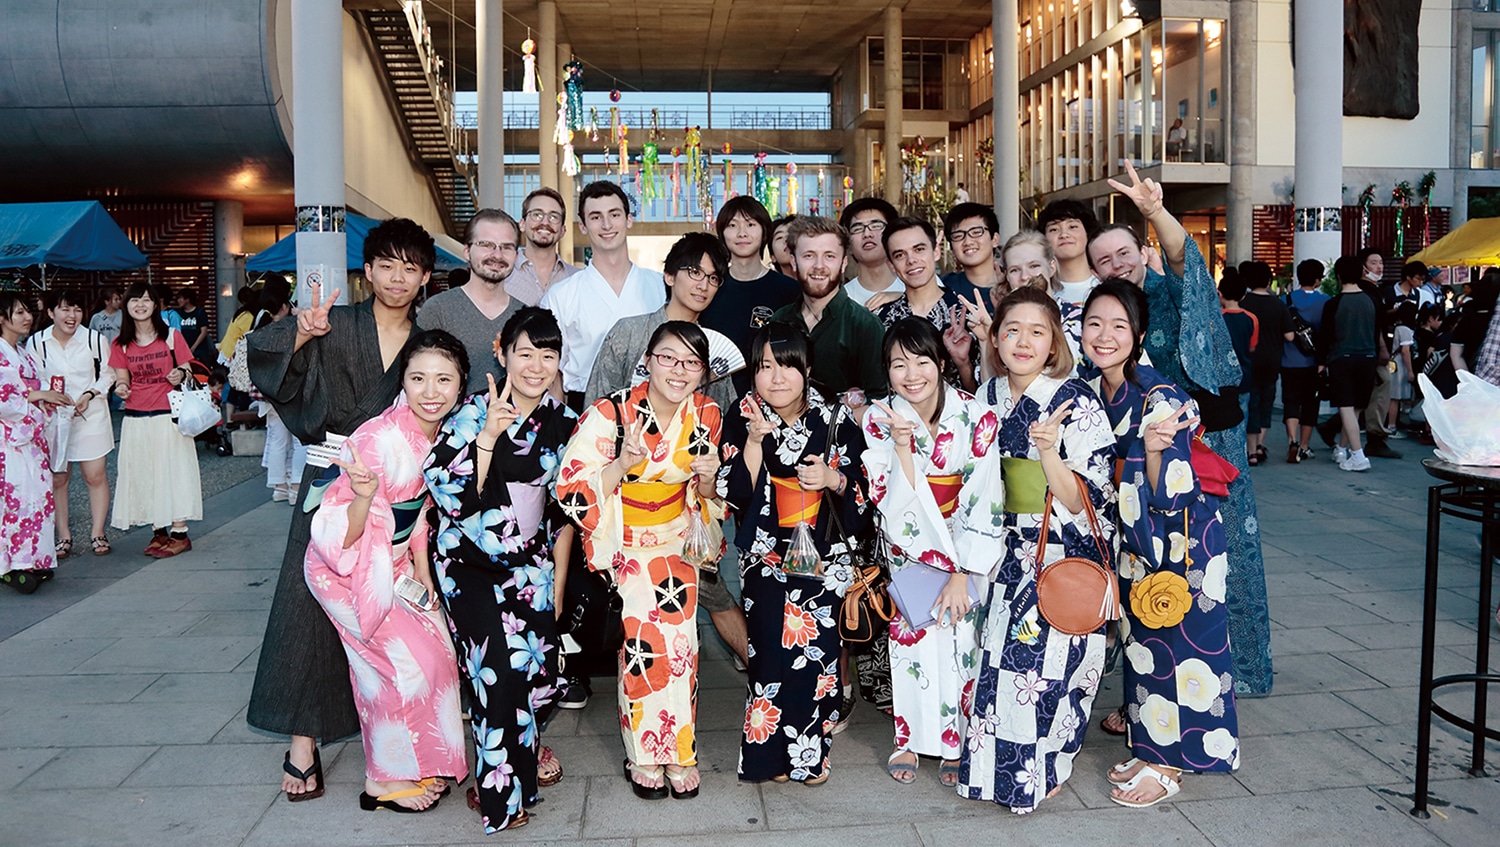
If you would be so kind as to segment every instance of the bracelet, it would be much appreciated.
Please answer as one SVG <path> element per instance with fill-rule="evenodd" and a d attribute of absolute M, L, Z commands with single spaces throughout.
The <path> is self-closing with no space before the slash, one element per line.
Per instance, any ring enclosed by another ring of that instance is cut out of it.
<path fill-rule="evenodd" d="M 474 447 L 478 450 L 482 452 L 493 453 L 493 448 L 485 448 L 477 444 L 476 442 Z"/>

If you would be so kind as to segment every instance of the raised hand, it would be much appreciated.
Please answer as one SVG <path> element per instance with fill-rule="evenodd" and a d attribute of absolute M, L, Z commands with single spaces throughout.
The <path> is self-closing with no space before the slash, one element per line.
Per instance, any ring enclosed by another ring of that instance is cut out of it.
<path fill-rule="evenodd" d="M 749 404 L 749 411 L 747 415 L 747 432 L 749 441 L 760 442 L 766 436 L 775 431 L 777 425 L 772 421 L 766 419 L 761 410 L 759 399 L 751 398 Z"/>
<path fill-rule="evenodd" d="M 320 300 L 321 284 L 313 284 L 310 288 L 310 302 L 306 307 L 299 310 L 297 314 L 298 333 L 314 337 L 326 335 L 331 328 L 328 318 L 331 309 L 336 303 L 340 292 L 337 288 L 326 300 Z"/>
<path fill-rule="evenodd" d="M 915 424 L 903 417 L 898 415 L 885 403 L 877 400 L 873 405 L 886 417 L 873 419 L 872 423 L 888 425 L 892 441 L 898 451 L 911 449 Z"/>
<path fill-rule="evenodd" d="M 646 421 L 643 415 L 627 428 L 625 434 L 621 448 L 621 453 L 616 459 L 622 471 L 626 471 L 645 460 L 648 456 L 648 451 L 644 441 Z"/>
<path fill-rule="evenodd" d="M 1070 414 L 1070 409 L 1074 402 L 1071 398 L 1056 409 L 1050 416 L 1031 425 L 1029 433 L 1032 442 L 1040 452 L 1049 452 L 1056 449 L 1061 426 Z"/>
<path fill-rule="evenodd" d="M 951 307 L 948 324 L 942 335 L 945 349 L 961 369 L 968 367 L 970 353 L 974 339 L 966 327 L 967 306 L 959 305 Z"/>
<path fill-rule="evenodd" d="M 987 339 L 992 325 L 992 317 L 986 303 L 986 297 L 982 295 L 976 296 L 976 301 L 970 301 L 962 295 L 958 295 L 964 307 L 966 323 L 971 332 L 981 339 Z"/>
<path fill-rule="evenodd" d="M 518 409 L 510 402 L 511 386 L 508 374 L 502 391 L 498 391 L 493 374 L 487 374 L 488 386 L 488 403 L 484 428 L 481 434 L 487 437 L 491 445 L 504 434 L 519 416 Z"/>
<path fill-rule="evenodd" d="M 341 468 L 349 478 L 351 490 L 357 497 L 367 500 L 372 498 L 378 489 L 378 481 L 374 473 L 363 462 L 356 447 L 352 442 L 347 442 L 351 459 L 345 460 L 336 457 L 332 459 L 333 464 Z"/>
<path fill-rule="evenodd" d="M 1138 175 L 1131 162 L 1127 158 L 1124 162 L 1131 184 L 1126 185 L 1112 178 L 1106 180 L 1111 187 L 1131 200 L 1136 206 L 1143 218 L 1149 219 L 1163 208 L 1163 189 L 1158 183 L 1149 178 L 1142 180 Z"/>
<path fill-rule="evenodd" d="M 1165 274 L 1165 271 L 1160 252 L 1154 247 L 1147 246 L 1143 249 L 1143 253 L 1147 266 L 1152 270 L 1159 274 Z"/>
<path fill-rule="evenodd" d="M 1200 418 L 1196 416 L 1184 420 L 1183 416 L 1191 410 L 1185 403 L 1177 412 L 1169 417 L 1146 426 L 1143 438 L 1144 447 L 1148 453 L 1162 453 L 1173 443 L 1176 434 L 1184 429 L 1194 428 L 1200 423 Z"/>

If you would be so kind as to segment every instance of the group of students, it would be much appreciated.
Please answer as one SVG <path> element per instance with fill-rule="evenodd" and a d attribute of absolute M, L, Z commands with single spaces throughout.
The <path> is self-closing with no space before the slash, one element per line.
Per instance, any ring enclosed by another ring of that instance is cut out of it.
<path fill-rule="evenodd" d="M 1239 766 L 1235 696 L 1270 689 L 1263 584 L 1248 479 L 1209 487 L 1199 476 L 1204 443 L 1244 462 L 1243 429 L 1199 435 L 1195 392 L 1237 385 L 1239 377 L 1202 257 L 1161 203 L 1160 186 L 1134 177 L 1121 189 L 1158 233 L 1160 258 L 1126 226 L 1099 227 L 1087 210 L 1055 209 L 1042 235 L 1020 234 L 999 251 L 992 212 L 971 204 L 944 228 L 956 248 L 979 241 L 963 271 L 940 281 L 933 227 L 863 200 L 844 210 L 845 223 L 809 216 L 776 223 L 749 197 L 729 201 L 713 236 L 694 232 L 673 245 L 661 276 L 629 262 L 630 203 L 615 184 L 594 182 L 580 192 L 580 227 L 595 252 L 587 268 L 565 272 L 554 248 L 566 214 L 561 197 L 544 189 L 526 198 L 519 222 L 496 210 L 481 212 L 467 235 L 471 282 L 448 294 L 453 310 L 412 306 L 434 263 L 432 239 L 411 221 L 391 220 L 372 230 L 363 249 L 373 297 L 352 307 L 317 289 L 297 315 L 248 336 L 250 375 L 294 435 L 311 446 L 247 717 L 253 726 L 292 735 L 283 784 L 292 802 L 321 796 L 325 784 L 316 742 L 362 733 L 367 768 L 361 807 L 415 813 L 435 806 L 465 774 L 461 713 L 465 692 L 477 764 L 467 799 L 490 832 L 521 826 L 563 766 L 540 739 L 551 713 L 577 694 L 579 667 L 591 657 L 562 651 L 575 626 L 563 606 L 582 569 L 609 576 L 623 639 L 614 659 L 625 778 L 644 800 L 698 795 L 696 704 L 700 600 L 748 672 L 738 770 L 742 779 L 822 784 L 830 777 L 832 738 L 849 721 L 854 687 L 893 716 L 892 778 L 913 782 L 921 755 L 939 758 L 938 779 L 961 794 L 1029 813 L 1070 777 L 1113 641 L 1127 676 L 1117 732 L 1130 735 L 1132 757 L 1109 770 L 1115 802 L 1142 808 L 1177 793 L 1183 771 L 1229 771 Z M 850 657 L 835 623 L 871 536 L 883 537 L 889 572 L 921 567 L 947 573 L 928 626 L 897 615 L 871 651 Z M 1052 628 L 1037 606 L 1036 575 L 1063 557 L 1087 557 L 1118 573 L 1127 612 L 1116 628 L 1072 636 Z M 843 278 L 849 256 L 870 269 L 850 235 L 878 240 L 903 291 L 871 312 L 849 297 Z M 758 263 L 767 248 L 790 253 L 791 286 Z M 503 324 L 494 340 L 477 337 L 484 324 L 463 308 Z M 1069 260 L 1075 301 L 1066 299 L 1059 254 Z M 1106 280 L 1076 278 L 1078 256 Z M 736 605 L 724 583 L 737 572 L 743 593 Z M 717 328 L 709 322 L 719 303 L 732 305 Z M 739 562 L 725 560 L 729 526 Z"/>
<path fill-rule="evenodd" d="M 0 580 L 23 593 L 32 593 L 51 576 L 58 562 L 75 552 L 69 524 L 68 493 L 72 465 L 78 464 L 88 488 L 91 519 L 88 549 L 98 557 L 112 552 L 104 522 L 122 531 L 143 524 L 155 528 L 145 554 L 162 559 L 191 549 L 186 521 L 200 519 L 202 505 L 198 462 L 192 439 L 180 434 L 171 416 L 169 391 L 192 379 L 193 346 L 206 336 L 201 310 L 193 308 L 191 293 L 175 296 L 177 326 L 168 326 L 160 305 L 163 290 L 141 281 L 107 297 L 104 309 L 84 325 L 85 303 L 75 291 L 47 291 L 43 308 L 51 324 L 35 331 L 38 316 L 31 299 L 18 292 L 0 292 L 0 491 L 4 504 L 4 524 L 12 529 L 11 541 L 0 550 Z M 105 471 L 106 457 L 115 447 L 110 397 L 119 398 L 124 413 L 111 512 L 111 490 Z"/>

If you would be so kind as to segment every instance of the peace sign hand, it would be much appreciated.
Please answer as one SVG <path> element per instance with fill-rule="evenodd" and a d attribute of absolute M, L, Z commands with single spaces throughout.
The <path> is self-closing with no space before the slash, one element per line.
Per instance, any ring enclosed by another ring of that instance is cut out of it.
<path fill-rule="evenodd" d="M 335 305 L 340 292 L 337 288 L 325 301 L 320 298 L 321 285 L 315 283 L 310 286 L 310 302 L 308 306 L 298 311 L 297 318 L 298 333 L 312 337 L 325 336 L 332 328 L 328 318 L 330 310 Z"/>
<path fill-rule="evenodd" d="M 965 309 L 967 325 L 974 334 L 981 339 L 987 339 L 992 325 L 992 317 L 986 304 L 986 297 L 976 289 L 976 297 L 974 301 L 970 301 L 962 295 L 958 295 Z"/>
<path fill-rule="evenodd" d="M 646 422 L 645 417 L 640 417 L 627 428 L 622 444 L 620 454 L 615 460 L 623 473 L 639 464 L 647 458 L 648 451 L 644 441 Z"/>
<path fill-rule="evenodd" d="M 336 457 L 332 459 L 332 463 L 341 468 L 350 480 L 350 487 L 356 497 L 366 500 L 372 499 L 378 488 L 378 481 L 374 473 L 366 466 L 354 444 L 349 441 L 348 446 L 351 459 L 347 461 Z"/>
<path fill-rule="evenodd" d="M 507 374 L 503 391 L 498 392 L 493 374 L 487 374 L 488 386 L 488 403 L 484 428 L 481 433 L 491 448 L 497 439 L 505 433 L 519 416 L 518 410 L 510 401 L 511 385 Z"/>
<path fill-rule="evenodd" d="M 1106 180 L 1110 186 L 1130 199 L 1144 218 L 1149 219 L 1163 208 L 1163 189 L 1158 183 L 1149 178 L 1142 180 L 1138 175 L 1131 162 L 1127 159 L 1124 164 L 1132 184 L 1128 186 L 1112 178 Z"/>
<path fill-rule="evenodd" d="M 872 419 L 872 423 L 888 425 L 891 438 L 898 452 L 911 450 L 914 428 L 914 424 L 905 418 L 896 414 L 886 403 L 877 400 L 873 405 L 882 412 L 886 417 L 882 419 Z"/>
<path fill-rule="evenodd" d="M 748 440 L 759 443 L 768 435 L 775 431 L 776 427 L 775 423 L 765 418 L 760 407 L 758 396 L 749 399 L 749 411 L 746 416 Z"/>
<path fill-rule="evenodd" d="M 967 367 L 974 338 L 966 327 L 966 305 L 956 305 L 951 308 L 948 323 L 942 334 L 945 349 L 961 369 Z"/>
<path fill-rule="evenodd" d="M 1068 417 L 1074 401 L 1069 399 L 1054 411 L 1052 415 L 1031 425 L 1029 432 L 1031 440 L 1040 452 L 1046 453 L 1056 450 L 1061 425 Z"/>
<path fill-rule="evenodd" d="M 1200 418 L 1196 416 L 1184 420 L 1183 416 L 1190 411 L 1190 407 L 1184 403 L 1172 416 L 1146 426 L 1143 441 L 1147 453 L 1161 453 L 1173 443 L 1176 434 L 1184 429 L 1194 428 L 1200 423 Z"/>

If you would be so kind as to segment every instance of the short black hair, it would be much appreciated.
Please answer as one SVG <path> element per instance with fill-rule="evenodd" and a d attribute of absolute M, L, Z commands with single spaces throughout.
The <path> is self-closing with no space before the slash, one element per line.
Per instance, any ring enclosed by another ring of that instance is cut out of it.
<path fill-rule="evenodd" d="M 1306 259 L 1297 264 L 1295 273 L 1300 287 L 1311 288 L 1320 286 L 1327 270 L 1321 261 L 1314 259 Z"/>
<path fill-rule="evenodd" d="M 728 277 L 729 256 L 722 242 L 707 232 L 698 231 L 685 234 L 671 247 L 664 261 L 664 274 L 670 275 L 686 269 L 700 269 L 702 259 L 706 256 L 710 259 L 722 284 Z"/>
<path fill-rule="evenodd" d="M 886 332 L 882 348 L 883 365 L 889 370 L 893 349 L 898 345 L 907 353 L 927 357 L 941 368 L 943 363 L 948 359 L 940 331 L 925 317 L 909 316 L 895 322 Z M 930 423 L 935 423 L 941 419 L 946 391 L 946 383 L 939 380 L 937 402 Z M 894 384 L 891 390 L 895 394 Z"/>
<path fill-rule="evenodd" d="M 920 229 L 926 236 L 931 246 L 936 247 L 937 243 L 936 232 L 930 223 L 924 219 L 908 216 L 903 216 L 888 224 L 882 234 L 882 245 L 889 253 L 889 241 L 893 234 L 912 229 Z"/>
<path fill-rule="evenodd" d="M 416 264 L 423 272 L 430 272 L 435 265 L 436 251 L 433 237 L 421 226 L 408 218 L 393 218 L 384 221 L 371 229 L 365 239 L 363 247 L 363 263 L 372 266 L 377 259 L 384 258 Z"/>
<path fill-rule="evenodd" d="M 802 375 L 804 382 L 802 402 L 805 408 L 808 401 L 811 362 L 810 341 L 805 331 L 793 324 L 774 322 L 765 325 L 757 332 L 751 344 L 749 366 L 751 376 L 758 372 L 765 362 L 765 349 L 769 346 L 772 358 L 776 364 L 796 370 Z"/>
<path fill-rule="evenodd" d="M 1052 222 L 1070 219 L 1078 220 L 1083 226 L 1087 237 L 1091 242 L 1101 230 L 1097 216 L 1089 206 L 1080 201 L 1071 199 L 1060 199 L 1048 203 L 1037 217 L 1036 229 L 1044 233 Z"/>
<path fill-rule="evenodd" d="M 562 338 L 559 325 L 553 313 L 548 310 L 533 306 L 527 306 L 520 309 L 508 319 L 499 336 L 497 353 L 512 349 L 523 333 L 533 346 L 540 349 L 549 349 L 562 353 Z"/>
<path fill-rule="evenodd" d="M 86 311 L 88 307 L 84 293 L 74 290 L 66 289 L 48 290 L 44 296 L 45 309 L 51 311 L 59 308 L 64 305 L 72 306 Z"/>
<path fill-rule="evenodd" d="M 1428 267 L 1422 261 L 1409 261 L 1404 264 L 1402 270 L 1402 278 L 1420 277 L 1421 282 L 1425 282 L 1428 272 Z"/>
<path fill-rule="evenodd" d="M 774 219 L 771 223 L 767 237 L 767 243 L 773 240 L 776 232 L 782 228 L 788 225 L 799 216 L 794 214 L 790 214 Z"/>
<path fill-rule="evenodd" d="M 720 209 L 715 221 L 715 231 L 722 242 L 726 230 L 736 216 L 742 215 L 759 224 L 762 230 L 761 252 L 770 244 L 773 232 L 773 225 L 769 213 L 761 202 L 751 195 L 738 195 L 726 201 Z"/>
<path fill-rule="evenodd" d="M 1135 381 L 1136 366 L 1143 352 L 1142 340 L 1149 327 L 1149 298 L 1141 287 L 1127 280 L 1117 277 L 1113 277 L 1099 283 L 1090 293 L 1085 301 L 1082 314 L 1085 322 L 1091 307 L 1098 298 L 1109 297 L 1119 302 L 1125 312 L 1131 327 L 1132 347 L 1124 366 L 1125 378 L 1131 382 Z"/>
<path fill-rule="evenodd" d="M 1336 260 L 1334 266 L 1334 273 L 1340 285 L 1358 284 L 1362 280 L 1364 258 L 1357 255 L 1343 255 Z"/>
<path fill-rule="evenodd" d="M 1248 290 L 1244 274 L 1240 273 L 1231 274 L 1225 273 L 1221 279 L 1218 288 L 1219 293 L 1225 300 L 1238 301 L 1242 299 Z"/>
<path fill-rule="evenodd" d="M 667 335 L 674 336 L 686 344 L 705 365 L 703 376 L 704 381 L 712 377 L 709 367 L 711 361 L 708 341 L 704 332 L 697 324 L 685 321 L 670 320 L 660 324 L 650 337 L 646 351 L 647 354 L 652 354 Z"/>
<path fill-rule="evenodd" d="M 580 218 L 582 218 L 587 200 L 614 197 L 620 200 L 624 211 L 628 215 L 634 214 L 631 200 L 622 187 L 617 183 L 607 180 L 596 180 L 585 185 L 580 191 L 578 208 Z"/>
<path fill-rule="evenodd" d="M 195 305 L 199 302 L 197 293 L 192 286 L 184 286 L 176 292 L 176 296 L 182 299 L 186 299 L 190 303 Z"/>
<path fill-rule="evenodd" d="M 467 384 L 470 362 L 466 348 L 455 336 L 443 330 L 431 329 L 419 332 L 409 339 L 398 354 L 398 370 L 403 376 L 413 357 L 420 352 L 435 352 L 453 361 L 459 371 L 459 385 Z"/>
<path fill-rule="evenodd" d="M 943 226 L 945 235 L 951 240 L 955 228 L 965 220 L 972 218 L 980 218 L 992 235 L 998 234 L 998 219 L 993 207 L 973 202 L 956 204 L 944 218 Z"/>
<path fill-rule="evenodd" d="M 847 230 L 856 215 L 866 211 L 877 211 L 888 224 L 899 217 L 899 213 L 894 205 L 883 199 L 873 197 L 857 198 L 846 206 L 841 213 L 838 219 L 839 224 Z"/>
<path fill-rule="evenodd" d="M 1244 282 L 1246 291 L 1252 291 L 1256 289 L 1267 287 L 1271 284 L 1274 274 L 1269 264 L 1261 261 L 1247 260 L 1239 265 L 1239 277 Z"/>
<path fill-rule="evenodd" d="M 154 286 L 142 280 L 130 284 L 123 293 L 124 305 L 127 311 L 122 319 L 120 332 L 114 342 L 123 349 L 127 349 L 136 340 L 136 322 L 128 315 L 128 305 L 130 300 L 145 297 L 153 302 L 153 310 L 149 319 L 157 338 L 165 340 L 168 336 L 168 326 L 162 315 L 163 304 L 158 292 L 161 286 Z"/>

